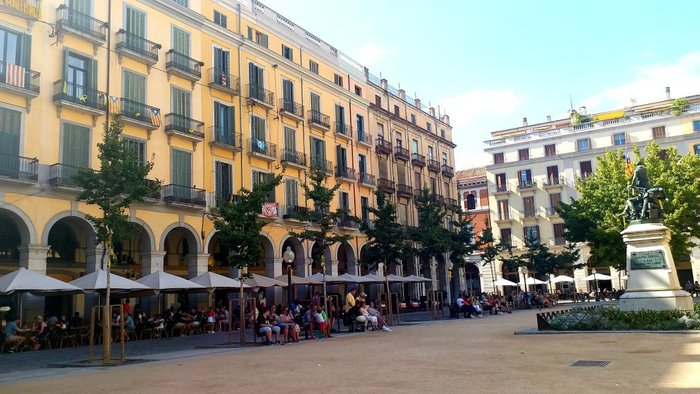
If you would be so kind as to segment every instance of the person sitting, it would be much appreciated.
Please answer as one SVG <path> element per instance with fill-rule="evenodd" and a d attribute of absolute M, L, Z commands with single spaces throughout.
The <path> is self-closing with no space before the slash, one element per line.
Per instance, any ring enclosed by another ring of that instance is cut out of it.
<path fill-rule="evenodd" d="M 223 331 L 223 327 L 227 327 L 230 323 L 230 318 L 229 313 L 227 309 L 223 307 L 222 307 L 218 309 L 216 319 L 218 327 L 218 331 L 221 332 Z"/>
<path fill-rule="evenodd" d="M 281 313 L 277 317 L 277 324 L 281 329 L 285 339 L 285 343 L 289 343 L 290 336 L 294 342 L 299 342 L 298 335 L 299 327 L 294 321 L 293 317 L 289 308 L 285 306 L 286 307 L 282 307 Z"/>
<path fill-rule="evenodd" d="M 375 307 L 373 302 L 371 302 L 367 309 L 368 314 L 376 319 L 377 323 L 377 327 L 381 330 L 389 332 L 391 332 L 391 330 L 386 323 L 385 319 L 383 317 L 379 311 Z"/>
<path fill-rule="evenodd" d="M 48 326 L 43 320 L 42 316 L 36 316 L 31 330 L 36 333 L 33 338 L 39 346 L 35 346 L 35 350 L 44 345 L 47 336 L 49 332 Z"/>
<path fill-rule="evenodd" d="M 8 346 L 11 353 L 13 353 L 21 349 L 21 346 L 25 346 L 28 342 L 34 349 L 38 349 L 38 344 L 33 337 L 27 339 L 26 334 L 32 331 L 27 329 L 23 330 L 19 328 L 21 322 L 18 316 L 13 319 L 10 319 L 3 331 L 5 338 L 5 342 Z"/>
<path fill-rule="evenodd" d="M 129 314 L 125 314 L 124 323 L 124 330 L 122 333 L 123 339 L 124 341 L 128 341 L 128 335 L 129 333 L 133 333 L 135 330 L 135 323 L 131 315 Z"/>
<path fill-rule="evenodd" d="M 174 317 L 174 328 L 180 331 L 180 336 L 184 336 L 189 335 L 193 328 L 194 320 L 194 316 L 190 315 L 185 311 L 179 308 Z"/>
<path fill-rule="evenodd" d="M 84 319 L 81 317 L 79 312 L 75 312 L 70 322 L 69 326 L 72 328 L 78 328 L 84 326 Z"/>
<path fill-rule="evenodd" d="M 207 333 L 215 333 L 216 320 L 216 312 L 213 306 L 211 306 L 207 312 L 207 323 L 205 329 L 205 330 L 209 329 Z"/>
<path fill-rule="evenodd" d="M 365 317 L 366 321 L 366 326 L 371 323 L 372 329 L 373 330 L 378 330 L 378 320 L 376 316 L 371 316 L 368 311 L 364 300 L 360 300 L 359 302 L 358 300 L 359 313 L 360 315 Z"/>
<path fill-rule="evenodd" d="M 260 314 L 259 312 L 256 322 L 257 329 L 258 333 L 263 334 L 266 338 L 265 344 L 269 345 L 272 343 L 279 343 L 280 333 L 280 328 L 274 325 L 270 319 L 270 314 L 269 310 L 265 309 Z M 276 341 L 272 342 L 272 335 L 273 331 L 275 335 L 275 340 Z"/>
<path fill-rule="evenodd" d="M 314 307 L 314 311 L 313 315 L 315 324 L 318 327 L 322 337 L 327 338 L 331 338 L 330 331 L 330 326 L 327 321 L 323 314 L 321 307 Z"/>

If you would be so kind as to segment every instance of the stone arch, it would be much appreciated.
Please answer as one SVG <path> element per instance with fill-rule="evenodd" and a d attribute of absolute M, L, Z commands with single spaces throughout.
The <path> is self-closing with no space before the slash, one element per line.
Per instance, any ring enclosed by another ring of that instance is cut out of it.
<path fill-rule="evenodd" d="M 57 222 L 65 218 L 75 218 L 82 219 L 88 226 L 89 224 L 91 231 L 95 232 L 94 226 L 86 218 L 85 214 L 81 212 L 68 211 L 64 211 L 55 215 L 50 219 L 47 222 L 44 227 L 41 241 L 43 245 L 48 245 L 48 240 L 51 229 Z"/>
<path fill-rule="evenodd" d="M 180 228 L 187 229 L 188 233 L 192 234 L 192 241 L 196 247 L 194 250 L 190 250 L 191 253 L 195 253 L 201 250 L 201 240 L 197 230 L 187 223 L 176 222 L 171 224 L 164 229 L 161 235 L 158 246 L 159 246 L 159 250 L 163 251 L 164 249 L 166 239 L 168 235 L 173 229 Z"/>
<path fill-rule="evenodd" d="M 326 269 L 326 274 L 331 274 L 331 268 L 332 254 L 330 248 L 326 247 L 324 251 L 320 251 L 320 246 L 314 241 L 310 250 L 311 251 L 312 265 L 312 270 L 311 274 L 322 272 L 322 268 L 320 264 L 320 256 L 322 252 L 325 257 Z"/>
<path fill-rule="evenodd" d="M 139 272 L 143 272 L 143 266 L 150 266 L 151 255 L 155 245 L 155 238 L 151 229 L 145 222 L 139 219 L 132 218 L 132 222 L 137 227 L 137 231 L 132 237 L 121 240 L 115 240 L 114 245 L 114 251 L 117 259 L 113 263 L 125 270 L 128 278 L 131 274 L 135 275 Z"/>
<path fill-rule="evenodd" d="M 272 239 L 265 233 L 261 232 L 259 236 L 262 246 L 260 258 L 257 264 L 248 268 L 249 272 L 252 272 L 270 277 L 274 276 L 275 249 Z"/>
<path fill-rule="evenodd" d="M 287 246 L 291 247 L 293 252 L 295 253 L 294 264 L 294 269 L 295 275 L 300 276 L 306 276 L 306 272 L 305 267 L 306 264 L 305 259 L 305 251 L 302 242 L 298 238 L 287 235 L 282 240 L 280 248 L 280 257 L 282 257 L 286 250 Z"/>
<path fill-rule="evenodd" d="M 46 255 L 47 274 L 52 274 L 57 270 L 69 269 L 74 278 L 79 276 L 81 272 L 91 272 L 102 267 L 103 259 L 102 247 L 96 245 L 96 236 L 93 225 L 86 219 L 84 213 L 65 211 L 56 215 L 48 221 L 42 236 L 42 243 L 50 247 Z M 71 265 L 64 267 L 66 263 Z M 60 263 L 60 266 L 53 263 Z"/>
<path fill-rule="evenodd" d="M 356 275 L 360 274 L 357 269 L 357 267 L 354 249 L 350 243 L 343 243 L 338 246 L 337 250 L 338 272 L 339 275 L 346 273 L 350 273 Z"/>
<path fill-rule="evenodd" d="M 160 250 L 164 252 L 163 261 L 163 269 L 177 275 L 185 277 L 189 275 L 190 269 L 196 267 L 196 257 L 200 249 L 200 239 L 195 230 L 187 224 L 173 223 L 165 229 L 161 237 L 160 246 Z"/>
<path fill-rule="evenodd" d="M 0 207 L 0 215 L 4 215 L 15 224 L 20 234 L 21 245 L 34 244 L 37 242 L 35 228 L 29 216 L 20 209 L 12 205 L 7 204 Z"/>
<path fill-rule="evenodd" d="M 148 241 L 142 244 L 143 247 L 148 246 L 148 252 L 155 250 L 156 244 L 156 239 L 153 231 L 149 225 L 146 222 L 139 218 L 133 217 L 135 218 L 130 218 L 132 222 L 140 226 L 142 230 L 141 236 L 146 235 L 146 237 L 141 239 L 142 241 Z"/>

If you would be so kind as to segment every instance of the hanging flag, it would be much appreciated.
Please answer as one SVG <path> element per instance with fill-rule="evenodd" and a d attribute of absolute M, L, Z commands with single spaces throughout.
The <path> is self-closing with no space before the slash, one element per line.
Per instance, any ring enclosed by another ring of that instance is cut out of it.
<path fill-rule="evenodd" d="M 68 93 L 68 85 L 67 81 L 64 80 L 63 87 L 63 91 L 62 89 L 63 94 L 67 95 Z"/>
<path fill-rule="evenodd" d="M 633 170 L 630 158 L 627 155 L 626 159 L 625 168 L 625 173 L 626 177 L 631 178 L 632 178 L 633 174 Z"/>
<path fill-rule="evenodd" d="M 153 125 L 157 127 L 160 127 L 162 123 L 161 122 L 160 109 L 156 108 L 151 108 L 149 112 L 150 120 Z"/>
<path fill-rule="evenodd" d="M 25 85 L 25 68 L 19 65 L 13 64 L 8 63 L 6 67 L 6 83 L 10 85 L 19 87 L 24 89 Z"/>
<path fill-rule="evenodd" d="M 261 212 L 263 216 L 269 218 L 273 218 L 277 217 L 277 204 L 274 202 L 266 202 L 264 203 L 263 203 Z"/>
<path fill-rule="evenodd" d="M 115 114 L 119 114 L 121 113 L 120 106 L 120 102 L 119 98 L 114 96 L 110 96 L 109 99 L 109 109 L 110 113 Z"/>

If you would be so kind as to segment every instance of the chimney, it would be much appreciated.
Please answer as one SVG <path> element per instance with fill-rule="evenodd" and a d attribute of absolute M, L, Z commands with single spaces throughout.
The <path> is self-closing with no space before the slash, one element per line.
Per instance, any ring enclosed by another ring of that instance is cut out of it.
<path fill-rule="evenodd" d="M 447 124 L 449 125 L 450 124 L 450 120 L 449 115 L 445 114 L 443 115 L 442 116 L 442 121 Z"/>
<path fill-rule="evenodd" d="M 579 109 L 579 114 L 583 115 L 587 115 L 587 110 L 585 106 L 581 106 Z"/>
<path fill-rule="evenodd" d="M 388 81 L 386 79 L 382 78 L 380 82 L 381 88 L 385 90 L 389 89 L 388 88 Z"/>
<path fill-rule="evenodd" d="M 551 115 L 548 115 L 546 116 L 547 122 L 551 122 Z"/>
<path fill-rule="evenodd" d="M 399 89 L 398 92 L 398 96 L 403 100 L 405 100 L 405 90 L 401 89 Z"/>
<path fill-rule="evenodd" d="M 523 126 L 528 126 L 528 124 L 527 117 L 523 117 Z"/>
<path fill-rule="evenodd" d="M 420 109 L 421 109 L 421 100 L 417 98 L 414 99 L 415 105 L 416 107 Z"/>
<path fill-rule="evenodd" d="M 429 110 L 430 115 L 433 117 L 437 116 L 435 114 L 435 109 L 434 107 L 430 107 Z"/>
<path fill-rule="evenodd" d="M 670 87 L 666 87 L 665 90 L 666 95 L 666 99 L 669 100 L 671 99 L 671 96 Z"/>

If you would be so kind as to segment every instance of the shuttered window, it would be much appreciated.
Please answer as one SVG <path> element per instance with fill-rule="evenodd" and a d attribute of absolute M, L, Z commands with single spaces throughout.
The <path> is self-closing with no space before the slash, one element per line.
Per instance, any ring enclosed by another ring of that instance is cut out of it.
<path fill-rule="evenodd" d="M 186 56 L 190 56 L 190 33 L 179 28 L 172 26 L 172 49 L 177 52 Z"/>
<path fill-rule="evenodd" d="M 92 0 L 68 0 L 67 3 L 68 7 L 79 12 L 87 15 L 91 15 L 91 4 Z"/>
<path fill-rule="evenodd" d="M 145 145 L 144 141 L 128 138 L 123 138 L 122 141 L 124 148 L 134 156 L 138 164 L 143 165 L 145 162 Z"/>
<path fill-rule="evenodd" d="M 285 110 L 289 112 L 294 112 L 294 85 L 291 80 L 283 79 L 282 84 L 283 82 L 283 105 Z"/>
<path fill-rule="evenodd" d="M 254 87 L 257 89 L 260 88 L 264 88 L 264 80 L 263 69 L 252 63 L 249 63 L 249 81 L 251 88 Z"/>
<path fill-rule="evenodd" d="M 285 126 L 284 131 L 285 150 L 292 151 L 296 151 L 296 130 L 292 128 L 286 127 Z"/>
<path fill-rule="evenodd" d="M 232 197 L 232 168 L 231 164 L 217 161 L 215 163 L 215 192 L 217 204 L 227 201 Z"/>
<path fill-rule="evenodd" d="M 5 156 L 15 157 L 19 156 L 20 150 L 20 141 L 21 113 L 19 112 L 4 108 L 0 108 L 0 160 Z M 1 162 L 0 166 L 3 165 Z"/>
<path fill-rule="evenodd" d="M 219 102 L 214 102 L 214 135 L 215 141 L 236 147 L 235 134 L 235 118 L 234 107 L 225 105 Z"/>
<path fill-rule="evenodd" d="M 341 124 L 345 124 L 345 114 L 344 107 L 336 104 L 335 109 L 335 113 L 336 121 Z"/>
<path fill-rule="evenodd" d="M 178 185 L 191 187 L 192 183 L 192 176 L 191 172 L 192 162 L 192 156 L 191 152 L 182 151 L 180 150 L 172 149 L 171 152 L 172 165 L 171 163 L 172 179 L 172 183 Z"/>
<path fill-rule="evenodd" d="M 269 183 L 274 179 L 274 174 L 255 170 L 252 170 L 252 179 L 253 187 L 254 189 L 257 185 Z M 266 197 L 266 202 L 275 202 L 275 194 L 273 189 Z"/>
<path fill-rule="evenodd" d="M 265 119 L 261 118 L 257 116 L 251 116 L 251 137 L 258 140 L 262 141 L 266 141 L 266 124 Z"/>
<path fill-rule="evenodd" d="M 137 103 L 145 103 L 146 99 L 145 87 L 146 85 L 145 76 L 126 70 L 123 70 L 123 92 L 122 94 L 124 98 L 133 101 Z"/>
<path fill-rule="evenodd" d="M 90 128 L 67 123 L 63 123 L 62 153 L 61 163 L 67 165 L 86 168 L 89 167 L 90 133 Z"/>
<path fill-rule="evenodd" d="M 214 57 L 213 61 L 214 65 L 214 70 L 215 68 L 217 74 L 229 74 L 230 70 L 230 52 L 223 49 L 215 47 L 214 50 Z"/>
<path fill-rule="evenodd" d="M 320 112 L 321 110 L 320 101 L 320 97 L 318 94 L 312 93 L 310 95 L 311 110 L 313 111 Z"/>
<path fill-rule="evenodd" d="M 180 115 L 187 118 L 191 118 L 191 97 L 189 92 L 176 88 L 171 88 L 171 111 L 176 114 Z"/>
<path fill-rule="evenodd" d="M 145 38 L 146 36 L 145 13 L 128 6 L 127 5 L 125 15 L 125 30 L 130 33 L 138 37 Z"/>
<path fill-rule="evenodd" d="M 291 179 L 287 179 L 285 182 L 285 202 L 287 206 L 299 206 L 298 197 L 298 184 L 297 180 Z"/>

